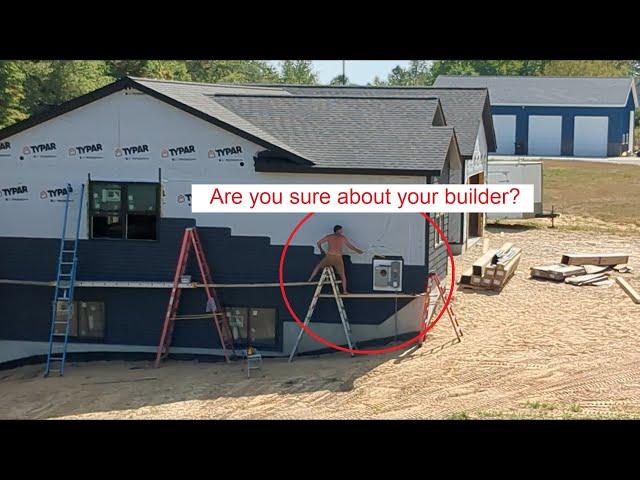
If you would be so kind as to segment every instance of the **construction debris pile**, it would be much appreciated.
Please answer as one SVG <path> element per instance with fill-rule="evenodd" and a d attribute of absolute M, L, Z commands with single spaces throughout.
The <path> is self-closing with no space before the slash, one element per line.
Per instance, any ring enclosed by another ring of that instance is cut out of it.
<path fill-rule="evenodd" d="M 490 249 L 478 259 L 474 263 L 471 267 L 462 274 L 459 284 L 460 288 L 466 289 L 483 290 L 502 290 L 516 271 L 519 264 L 522 252 L 521 248 L 515 247 L 513 243 L 507 242 L 499 249 Z"/>
<path fill-rule="evenodd" d="M 615 274 L 631 273 L 633 269 L 628 265 L 629 255 L 617 253 L 598 253 L 594 254 L 568 254 L 562 255 L 560 263 L 540 266 L 535 266 L 530 268 L 532 278 L 544 279 L 567 283 L 576 286 L 590 285 L 595 286 L 610 286 L 617 282 L 620 286 L 634 302 L 640 304 L 640 296 L 625 279 Z"/>

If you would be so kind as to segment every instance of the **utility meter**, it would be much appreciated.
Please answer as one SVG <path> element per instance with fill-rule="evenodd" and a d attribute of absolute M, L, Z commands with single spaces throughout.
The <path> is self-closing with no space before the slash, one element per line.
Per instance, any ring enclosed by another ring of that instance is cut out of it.
<path fill-rule="evenodd" d="M 403 260 L 399 258 L 392 259 L 388 258 L 373 258 L 373 291 L 393 291 L 398 292 L 402 291 L 402 282 Z"/>

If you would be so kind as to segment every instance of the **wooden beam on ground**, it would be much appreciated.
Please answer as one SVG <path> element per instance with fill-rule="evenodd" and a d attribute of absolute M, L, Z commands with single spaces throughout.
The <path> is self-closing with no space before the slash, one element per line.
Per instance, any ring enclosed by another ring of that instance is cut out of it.
<path fill-rule="evenodd" d="M 472 266 L 473 275 L 481 277 L 484 276 L 485 271 L 487 266 L 490 265 L 492 259 L 498 250 L 495 249 L 490 249 L 484 254 L 475 261 Z"/>
<path fill-rule="evenodd" d="M 549 279 L 562 282 L 568 277 L 576 275 L 582 275 L 586 273 L 584 266 L 573 266 L 561 264 L 553 264 L 549 265 L 530 267 L 531 277 Z"/>
<path fill-rule="evenodd" d="M 563 254 L 562 256 L 561 263 L 567 265 L 588 265 L 613 266 L 628 263 L 629 255 L 622 253 L 600 253 L 586 254 L 575 253 L 571 254 Z"/>
<path fill-rule="evenodd" d="M 614 277 L 618 284 L 632 300 L 635 304 L 640 304 L 640 295 L 626 280 L 618 276 Z"/>
<path fill-rule="evenodd" d="M 463 272 L 460 279 L 460 283 L 464 284 L 466 285 L 471 284 L 471 280 L 473 273 L 473 269 L 474 268 L 470 267 L 468 269 Z"/>

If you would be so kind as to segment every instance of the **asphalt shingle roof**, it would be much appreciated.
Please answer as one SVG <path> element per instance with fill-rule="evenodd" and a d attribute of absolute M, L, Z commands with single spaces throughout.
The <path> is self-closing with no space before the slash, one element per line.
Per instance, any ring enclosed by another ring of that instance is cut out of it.
<path fill-rule="evenodd" d="M 625 106 L 632 84 L 632 79 L 628 77 L 553 77 L 531 76 L 438 76 L 434 84 L 437 87 L 485 87 L 489 89 L 492 105 L 538 105 L 561 106 Z"/>
<path fill-rule="evenodd" d="M 166 81 L 131 77 L 135 82 L 217 119 L 241 130 L 255 137 L 263 140 L 277 147 L 292 153 L 297 156 L 303 156 L 290 146 L 284 143 L 279 139 L 262 130 L 250 122 L 228 110 L 214 100 L 214 95 L 218 93 L 241 94 L 255 94 L 266 95 L 275 94 L 281 96 L 291 95 L 286 92 L 273 89 L 249 86 L 245 87 L 239 87 L 189 82 Z"/>
<path fill-rule="evenodd" d="M 320 168 L 355 168 L 401 170 L 441 170 L 454 137 L 453 126 L 433 127 L 433 119 L 439 103 L 437 98 L 302 96 L 262 96 L 216 95 L 215 101 L 245 120 L 294 148 Z"/>
<path fill-rule="evenodd" d="M 436 96 L 440 99 L 447 125 L 455 128 L 461 154 L 472 157 L 481 120 L 485 114 L 485 122 L 491 122 L 489 107 L 487 100 L 488 94 L 487 89 L 477 88 L 472 89 L 417 87 L 403 87 L 399 88 L 387 87 L 362 87 L 303 86 L 287 85 L 282 87 L 285 91 L 298 95 L 325 95 L 346 96 L 357 95 L 377 97 L 384 96 L 413 97 L 432 97 Z M 492 125 L 485 125 L 486 129 L 487 142 L 490 146 L 494 140 L 490 132 Z M 487 112 L 484 112 L 486 103 Z"/>

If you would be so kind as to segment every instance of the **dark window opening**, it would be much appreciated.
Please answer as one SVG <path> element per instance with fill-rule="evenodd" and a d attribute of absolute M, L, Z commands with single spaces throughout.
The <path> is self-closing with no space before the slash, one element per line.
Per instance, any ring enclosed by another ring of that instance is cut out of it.
<path fill-rule="evenodd" d="M 157 218 L 155 215 L 128 214 L 127 217 L 127 239 L 134 239 L 155 240 L 156 236 L 157 226 L 156 222 Z"/>
<path fill-rule="evenodd" d="M 92 217 L 92 238 L 123 238 L 123 230 L 119 215 L 95 214 Z"/>
<path fill-rule="evenodd" d="M 159 209 L 159 185 L 155 183 L 130 183 L 90 182 L 90 212 L 91 238 L 129 239 L 144 240 L 157 240 Z"/>

